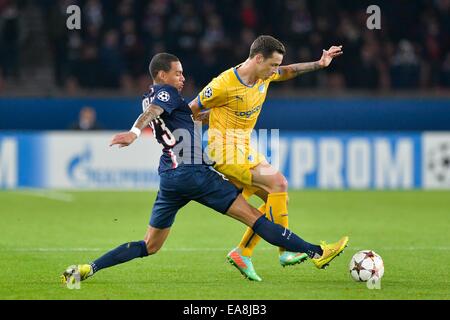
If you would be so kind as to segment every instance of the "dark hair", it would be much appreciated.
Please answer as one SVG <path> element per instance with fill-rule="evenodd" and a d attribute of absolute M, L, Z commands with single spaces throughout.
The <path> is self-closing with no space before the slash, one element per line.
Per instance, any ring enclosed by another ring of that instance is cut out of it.
<path fill-rule="evenodd" d="M 255 39 L 250 48 L 249 58 L 253 58 L 257 54 L 262 54 L 265 59 L 272 56 L 273 52 L 277 52 L 283 55 L 287 52 L 286 51 L 284 45 L 278 40 L 271 36 L 267 35 L 262 35 Z"/>
<path fill-rule="evenodd" d="M 167 53 L 159 53 L 155 55 L 154 55 L 150 62 L 149 66 L 149 70 L 151 77 L 155 80 L 160 70 L 167 72 L 171 69 L 171 63 L 179 61 L 178 57 L 174 55 Z"/>

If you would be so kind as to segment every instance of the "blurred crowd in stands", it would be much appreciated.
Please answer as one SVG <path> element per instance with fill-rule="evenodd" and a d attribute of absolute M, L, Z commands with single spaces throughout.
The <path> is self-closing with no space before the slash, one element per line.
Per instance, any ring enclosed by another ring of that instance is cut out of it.
<path fill-rule="evenodd" d="M 128 92 L 144 88 L 149 84 L 148 63 L 154 53 L 166 51 L 176 54 L 183 63 L 188 88 L 193 90 L 202 87 L 220 72 L 245 60 L 252 42 L 260 34 L 274 35 L 286 45 L 287 53 L 283 63 L 305 62 L 319 59 L 323 50 L 333 45 L 343 45 L 344 55 L 335 60 L 328 70 L 305 75 L 277 86 L 282 89 L 307 89 L 316 88 L 328 90 L 364 89 L 378 91 L 406 89 L 415 90 L 450 90 L 450 0 L 387 0 L 383 1 L 313 0 L 58 0 L 36 0 L 36 9 L 41 10 L 45 28 L 45 33 L 55 85 L 74 92 L 81 88 L 106 88 Z M 6 82 L 22 73 L 20 56 L 27 48 L 27 39 L 22 37 L 21 27 L 28 21 L 21 21 L 22 8 L 29 3 L 25 0 L 0 0 L 0 82 Z M 81 7 L 81 30 L 66 29 L 67 7 L 75 3 Z M 365 11 L 370 4 L 377 4 L 381 10 L 381 30 L 369 30 L 365 24 L 369 14 Z"/>

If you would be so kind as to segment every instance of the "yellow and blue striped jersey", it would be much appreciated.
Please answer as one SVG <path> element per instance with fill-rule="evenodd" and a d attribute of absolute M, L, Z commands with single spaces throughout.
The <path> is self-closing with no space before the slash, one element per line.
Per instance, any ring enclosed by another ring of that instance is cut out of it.
<path fill-rule="evenodd" d="M 246 143 L 249 143 L 250 134 L 255 125 L 264 103 L 269 85 L 271 81 L 276 81 L 280 75 L 276 73 L 266 80 L 259 79 L 253 86 L 246 85 L 240 78 L 237 72 L 238 65 L 225 71 L 211 81 L 200 93 L 198 97 L 198 101 L 201 109 L 211 109 L 209 119 L 209 130 L 216 129 L 223 135 L 234 136 L 240 140 L 244 139 Z"/>

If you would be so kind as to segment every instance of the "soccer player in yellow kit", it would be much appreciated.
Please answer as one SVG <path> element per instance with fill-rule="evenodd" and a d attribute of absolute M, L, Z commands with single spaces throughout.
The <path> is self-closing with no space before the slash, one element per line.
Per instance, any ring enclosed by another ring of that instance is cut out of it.
<path fill-rule="evenodd" d="M 264 35 L 258 37 L 251 46 L 249 57 L 244 63 L 225 71 L 211 81 L 190 104 L 192 112 L 197 115 L 205 109 L 209 109 L 208 155 L 215 163 L 214 168 L 225 175 L 230 181 L 243 189 L 243 194 L 247 199 L 254 193 L 265 202 L 258 210 L 269 219 L 287 228 L 288 224 L 287 196 L 288 184 L 286 178 L 277 170 L 268 163 L 264 156 L 250 147 L 250 135 L 261 111 L 271 81 L 283 81 L 291 79 L 303 73 L 324 68 L 330 64 L 333 58 L 342 54 L 342 46 L 333 46 L 328 50 L 323 50 L 320 61 L 281 66 L 285 50 L 283 43 L 270 36 Z M 261 281 L 255 270 L 251 261 L 252 251 L 261 238 L 248 227 L 238 247 L 234 249 L 227 255 L 227 259 L 245 276 L 250 280 Z M 324 268 L 325 257 L 316 257 L 313 252 L 299 253 L 290 252 L 280 248 L 279 262 L 282 266 L 293 265 L 302 262 L 309 256 L 318 268 Z M 322 245 L 328 255 L 337 256 L 346 246 L 348 238 L 344 237 L 338 243 Z"/>

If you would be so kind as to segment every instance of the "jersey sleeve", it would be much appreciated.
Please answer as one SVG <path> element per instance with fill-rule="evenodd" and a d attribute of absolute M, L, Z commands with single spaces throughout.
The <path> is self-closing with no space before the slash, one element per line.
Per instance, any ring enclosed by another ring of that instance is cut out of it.
<path fill-rule="evenodd" d="M 174 87 L 165 86 L 160 88 L 148 102 L 144 99 L 143 104 L 143 108 L 146 103 L 150 103 L 158 106 L 162 108 L 166 113 L 170 114 L 176 109 L 180 106 L 180 102 L 181 98 L 179 93 Z"/>
<path fill-rule="evenodd" d="M 201 109 L 207 109 L 209 108 L 223 106 L 226 102 L 227 97 L 226 96 L 226 91 L 225 86 L 223 82 L 220 77 L 217 77 L 212 80 L 200 93 L 197 98 L 198 99 L 198 103 Z"/>

